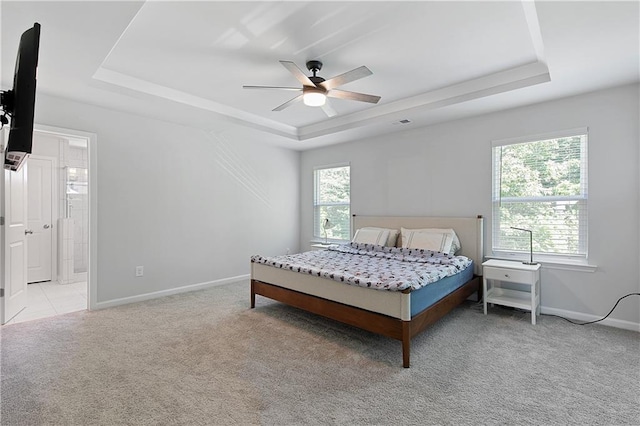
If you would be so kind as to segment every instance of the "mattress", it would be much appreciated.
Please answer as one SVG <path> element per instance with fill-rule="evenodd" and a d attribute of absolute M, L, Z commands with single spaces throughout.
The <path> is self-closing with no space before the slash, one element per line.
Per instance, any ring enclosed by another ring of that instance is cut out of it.
<path fill-rule="evenodd" d="M 352 242 L 348 244 L 329 246 L 327 250 L 307 252 L 283 256 L 267 257 L 256 255 L 251 258 L 251 263 L 259 263 L 282 269 L 325 278 L 346 284 L 386 291 L 413 291 L 429 285 L 445 277 L 455 275 L 472 264 L 472 260 L 463 256 L 455 256 L 445 253 L 422 249 L 413 249 L 390 247 Z"/>
<path fill-rule="evenodd" d="M 467 282 L 473 278 L 474 272 L 474 265 L 470 264 L 467 268 L 455 275 L 448 276 L 426 286 L 411 292 L 410 308 L 412 317 L 434 304 L 449 294 L 461 287 Z"/>

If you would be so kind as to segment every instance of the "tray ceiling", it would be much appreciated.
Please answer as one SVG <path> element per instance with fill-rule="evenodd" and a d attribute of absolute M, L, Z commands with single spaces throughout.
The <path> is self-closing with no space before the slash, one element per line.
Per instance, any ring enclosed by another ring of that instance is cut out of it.
<path fill-rule="evenodd" d="M 6 79 L 5 47 L 15 54 L 6 36 L 20 33 L 21 23 L 39 21 L 43 26 L 39 75 L 39 90 L 70 98 L 82 98 L 81 82 L 90 87 L 91 99 L 79 99 L 116 108 L 123 98 L 136 98 L 123 108 L 136 108 L 147 115 L 169 107 L 177 114 L 209 117 L 212 123 L 226 122 L 260 131 L 283 140 L 310 147 L 368 134 L 399 130 L 402 118 L 415 125 L 451 118 L 464 111 L 480 112 L 534 102 L 606 86 L 638 80 L 638 3 L 560 2 L 274 2 L 179 2 L 151 1 L 147 2 L 31 2 L 2 4 L 3 86 Z M 382 96 L 378 105 L 331 98 L 329 102 L 338 115 L 329 119 L 320 108 L 309 107 L 300 102 L 280 112 L 271 110 L 295 96 L 296 92 L 242 89 L 242 85 L 301 86 L 278 60 L 293 61 L 306 72 L 305 61 L 319 59 L 325 64 L 318 74 L 327 79 L 365 64 L 374 74 L 345 85 L 341 89 Z M 598 52 L 598 56 L 612 62 L 605 64 L 587 60 L 584 54 Z M 48 64 L 54 58 L 66 58 L 67 64 Z M 597 71 L 604 71 L 601 80 L 590 78 Z M 78 78 L 70 80 L 64 77 L 75 73 Z M 567 54 L 574 62 L 563 60 Z"/>

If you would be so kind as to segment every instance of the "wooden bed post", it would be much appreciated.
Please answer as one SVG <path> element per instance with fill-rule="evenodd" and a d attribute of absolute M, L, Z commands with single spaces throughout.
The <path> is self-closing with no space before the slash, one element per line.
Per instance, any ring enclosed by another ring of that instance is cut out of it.
<path fill-rule="evenodd" d="M 411 338 L 410 327 L 410 321 L 402 321 L 402 342 L 403 364 L 403 368 L 410 368 L 410 342 Z"/>
<path fill-rule="evenodd" d="M 251 308 L 255 308 L 255 294 L 254 281 L 255 280 L 251 279 L 251 299 L 250 306 Z"/>

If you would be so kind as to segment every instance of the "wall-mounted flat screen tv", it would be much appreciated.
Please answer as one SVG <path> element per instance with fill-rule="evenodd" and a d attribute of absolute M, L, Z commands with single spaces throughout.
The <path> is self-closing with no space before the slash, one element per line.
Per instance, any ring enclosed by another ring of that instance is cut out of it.
<path fill-rule="evenodd" d="M 8 140 L 4 155 L 4 168 L 9 170 L 16 171 L 20 169 L 32 150 L 33 128 L 36 88 L 36 73 L 38 62 L 40 31 L 40 23 L 35 23 L 33 27 L 23 33 L 19 43 L 14 75 L 13 86 L 10 90 L 0 92 L 0 103 L 4 112 L 1 118 L 3 124 L 8 124 L 7 115 L 11 118 L 11 122 Z"/>

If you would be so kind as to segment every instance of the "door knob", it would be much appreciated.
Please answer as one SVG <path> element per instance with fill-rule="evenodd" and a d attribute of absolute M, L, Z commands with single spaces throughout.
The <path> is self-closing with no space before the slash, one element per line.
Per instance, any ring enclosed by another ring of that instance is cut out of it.
<path fill-rule="evenodd" d="M 45 229 L 49 229 L 50 225 L 46 224 L 42 227 Z"/>
<path fill-rule="evenodd" d="M 29 234 L 33 234 L 33 231 L 25 229 L 25 235 Z"/>

